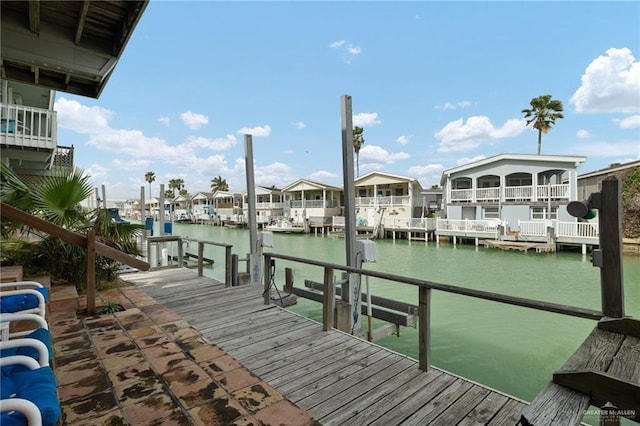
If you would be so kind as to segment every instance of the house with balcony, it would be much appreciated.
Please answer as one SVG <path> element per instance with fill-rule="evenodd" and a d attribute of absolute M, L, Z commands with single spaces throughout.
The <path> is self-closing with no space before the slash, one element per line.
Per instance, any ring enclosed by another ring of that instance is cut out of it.
<path fill-rule="evenodd" d="M 213 214 L 213 210 L 214 200 L 212 192 L 196 192 L 191 198 L 192 211 L 194 216 L 194 219 L 199 222 L 205 220 L 209 220 Z"/>
<path fill-rule="evenodd" d="M 243 194 L 229 191 L 216 191 L 213 195 L 213 211 L 212 215 L 215 216 L 222 225 L 231 226 L 235 226 L 246 225 L 248 222 L 245 215 L 243 214 L 244 206 L 244 199 Z"/>
<path fill-rule="evenodd" d="M 260 186 L 256 186 L 255 188 L 257 224 L 262 225 L 269 224 L 273 219 L 281 217 L 284 215 L 284 195 L 282 191 L 276 188 L 268 188 Z M 244 193 L 244 204 L 243 213 L 247 218 L 249 213 L 248 208 L 248 193 Z"/>
<path fill-rule="evenodd" d="M 308 221 L 309 225 L 313 227 L 327 227 L 331 226 L 333 216 L 340 216 L 342 212 L 342 206 L 343 190 L 341 188 L 305 179 L 300 179 L 281 190 L 284 195 L 283 215 L 291 219 L 294 223 L 303 224 Z"/>
<path fill-rule="evenodd" d="M 376 171 L 374 171 L 354 179 L 355 194 L 356 226 L 375 229 L 381 225 L 386 230 L 408 230 L 418 225 L 418 221 L 425 216 L 425 201 L 422 194 L 423 189 L 418 179 Z"/>
<path fill-rule="evenodd" d="M 580 156 L 531 155 L 527 154 L 501 154 L 449 169 L 444 171 L 441 179 L 444 195 L 446 219 L 438 220 L 436 231 L 438 235 L 468 238 L 512 239 L 519 241 L 541 241 L 572 244 L 597 243 L 597 224 L 589 223 L 581 224 L 567 212 L 566 204 L 579 198 L 577 186 L 577 169 L 587 158 Z"/>

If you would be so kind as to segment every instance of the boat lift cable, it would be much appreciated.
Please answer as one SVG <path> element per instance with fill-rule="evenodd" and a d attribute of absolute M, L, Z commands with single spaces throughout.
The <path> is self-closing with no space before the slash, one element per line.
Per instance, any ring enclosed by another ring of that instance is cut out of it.
<path fill-rule="evenodd" d="M 283 299 L 284 299 L 290 296 L 292 294 L 287 294 L 283 297 L 278 288 L 275 282 L 275 262 L 273 259 L 270 266 L 270 283 L 268 288 L 264 291 L 262 295 L 266 295 L 269 290 L 273 287 L 276 291 L 280 300 L 280 304 L 284 307 L 284 303 Z"/>

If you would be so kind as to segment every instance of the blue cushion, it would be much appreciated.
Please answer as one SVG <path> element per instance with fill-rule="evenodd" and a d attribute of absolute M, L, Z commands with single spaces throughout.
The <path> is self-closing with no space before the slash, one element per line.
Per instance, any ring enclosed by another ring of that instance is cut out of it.
<path fill-rule="evenodd" d="M 28 346 L 5 349 L 0 350 L 0 357 L 16 355 L 23 355 L 28 356 L 38 361 L 39 361 L 39 353 L 35 348 Z M 49 355 L 49 362 L 52 362 L 52 347 L 51 336 L 48 330 L 43 328 L 39 328 L 28 334 L 23 338 L 33 338 L 38 340 L 45 344 L 47 347 Z M 15 371 L 23 371 L 29 368 L 19 364 L 13 365 L 3 366 L 1 369 L 1 375 L 6 376 L 11 374 Z"/>
<path fill-rule="evenodd" d="M 13 313 L 29 309 L 38 308 L 38 300 L 36 296 L 32 294 L 25 294 L 23 295 L 0 296 L 0 312 L 5 313 Z M 35 288 L 35 290 L 42 294 L 46 303 L 48 300 L 48 292 L 46 288 Z"/>
<path fill-rule="evenodd" d="M 20 372 L 15 373 L 7 377 L 1 377 L 0 395 L 1 399 L 20 398 L 28 400 L 34 403 L 39 409 L 42 415 L 44 426 L 54 426 L 58 421 L 61 415 L 61 410 L 56 391 L 57 385 L 54 374 L 50 367 L 42 367 L 38 369 Z M 16 412 L 2 412 L 0 416 L 0 423 L 3 426 L 18 425 L 26 425 L 26 418 L 22 413 Z"/>

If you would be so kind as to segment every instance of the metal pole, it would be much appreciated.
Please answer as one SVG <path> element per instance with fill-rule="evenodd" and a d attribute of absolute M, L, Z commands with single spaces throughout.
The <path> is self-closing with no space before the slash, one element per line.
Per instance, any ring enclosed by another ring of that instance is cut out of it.
<path fill-rule="evenodd" d="M 103 205 L 105 209 L 107 208 L 106 195 L 105 185 L 101 185 L 102 195 L 102 199 Z"/>
<path fill-rule="evenodd" d="M 248 198 L 248 209 L 249 219 L 248 217 L 250 236 L 250 265 L 251 281 L 254 285 L 260 281 L 261 273 L 261 245 L 258 236 L 257 226 L 256 203 L 255 187 L 253 161 L 252 135 L 244 134 L 245 152 L 245 159 L 246 179 Z"/>
<path fill-rule="evenodd" d="M 159 203 L 159 230 L 158 235 L 160 236 L 164 235 L 164 184 L 160 184 Z M 160 246 L 158 249 L 160 250 Z"/>
<path fill-rule="evenodd" d="M 145 204 L 145 195 L 144 186 L 141 186 L 140 195 L 140 210 L 141 224 L 146 227 L 145 228 L 141 234 L 141 250 L 147 235 L 146 226 Z"/>

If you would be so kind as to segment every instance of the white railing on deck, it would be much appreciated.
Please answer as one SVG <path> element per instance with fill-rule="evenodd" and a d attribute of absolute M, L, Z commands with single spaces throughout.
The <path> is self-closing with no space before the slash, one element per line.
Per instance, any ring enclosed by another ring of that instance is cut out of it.
<path fill-rule="evenodd" d="M 496 201 L 500 199 L 500 187 L 493 187 L 491 188 L 481 188 L 476 190 L 476 199 L 479 201 Z"/>
<path fill-rule="evenodd" d="M 520 236 L 528 236 L 543 237 L 547 236 L 547 221 L 542 220 L 540 221 L 518 221 L 518 226 Z"/>
<path fill-rule="evenodd" d="M 355 204 L 356 207 L 372 207 L 385 206 L 410 205 L 410 196 L 379 196 L 377 197 L 356 197 Z"/>
<path fill-rule="evenodd" d="M 44 149 L 53 149 L 57 146 L 56 115 L 56 111 L 14 104 L 0 103 L 0 134 L 3 138 L 3 143 L 25 147 Z"/>
<path fill-rule="evenodd" d="M 504 188 L 505 193 L 504 197 L 506 201 L 527 201 L 532 199 L 533 191 L 533 186 L 508 186 Z"/>
<path fill-rule="evenodd" d="M 457 201 L 471 201 L 473 198 L 473 190 L 471 189 L 452 189 L 451 192 L 451 200 L 452 202 Z"/>
<path fill-rule="evenodd" d="M 539 200 L 544 200 L 549 198 L 554 199 L 569 199 L 569 184 L 553 184 L 551 185 L 538 185 L 537 188 L 536 195 Z"/>
<path fill-rule="evenodd" d="M 556 229 L 556 236 L 561 237 L 576 237 L 595 238 L 599 238 L 599 227 L 598 223 L 582 222 L 557 222 Z"/>
<path fill-rule="evenodd" d="M 436 231 L 448 231 L 446 230 L 454 231 L 480 233 L 495 234 L 499 232 L 500 220 L 470 220 L 466 219 L 462 220 L 450 219 L 443 219 L 437 218 L 436 223 Z"/>
<path fill-rule="evenodd" d="M 279 208 L 283 208 L 283 203 L 281 202 L 257 202 L 256 204 L 256 208 L 259 209 Z"/>

